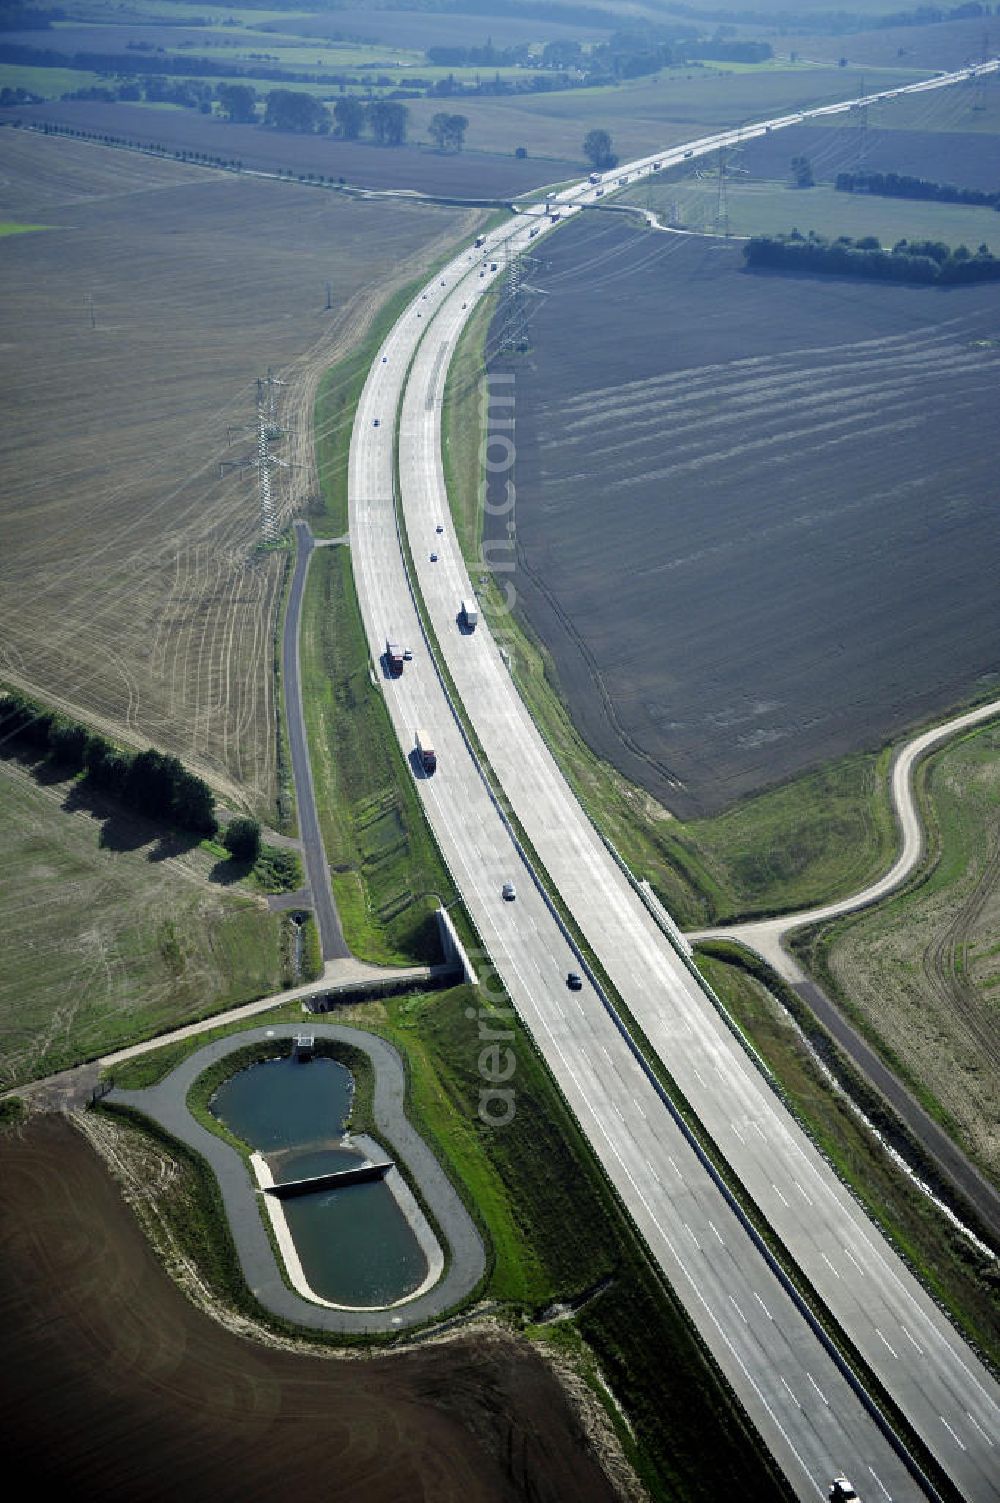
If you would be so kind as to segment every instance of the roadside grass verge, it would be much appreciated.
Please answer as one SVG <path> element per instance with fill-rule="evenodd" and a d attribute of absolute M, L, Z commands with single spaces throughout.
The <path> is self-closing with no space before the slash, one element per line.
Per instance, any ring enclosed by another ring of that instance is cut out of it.
<path fill-rule="evenodd" d="M 432 837 L 372 670 L 346 548 L 317 549 L 311 561 L 303 606 L 301 669 L 307 730 L 321 827 L 336 901 L 347 941 L 354 955 L 385 965 L 440 959 L 434 910 L 457 897 Z"/>
<path fill-rule="evenodd" d="M 736 946 L 699 948 L 698 964 L 780 1081 L 783 1099 L 847 1185 L 938 1302 L 951 1312 L 963 1331 L 995 1367 L 1000 1366 L 1000 1274 L 995 1263 L 975 1248 L 892 1161 L 886 1148 L 852 1108 L 852 1100 L 888 1142 L 902 1151 L 942 1198 L 949 1198 L 937 1172 L 874 1090 L 858 1074 L 807 1009 L 776 977 L 763 980 L 767 968 L 754 957 L 736 955 Z M 805 1037 L 835 1075 L 842 1088 L 834 1091 Z M 961 1204 L 953 1207 L 980 1236 L 987 1236 Z"/>

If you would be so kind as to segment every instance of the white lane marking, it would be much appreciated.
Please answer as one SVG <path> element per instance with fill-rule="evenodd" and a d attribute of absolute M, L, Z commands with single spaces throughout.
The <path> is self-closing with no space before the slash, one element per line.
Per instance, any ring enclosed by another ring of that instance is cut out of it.
<path fill-rule="evenodd" d="M 747 1323 L 746 1318 L 734 1297 L 730 1293 L 729 1299 L 737 1313 L 746 1325 Z"/>
<path fill-rule="evenodd" d="M 822 1252 L 821 1256 L 823 1260 L 838 1279 L 841 1277 L 839 1273 L 831 1262 L 826 1254 Z"/>
<path fill-rule="evenodd" d="M 810 1197 L 798 1180 L 794 1180 L 793 1182 L 798 1190 L 809 1206 L 813 1206 L 814 1202 Z"/>
<path fill-rule="evenodd" d="M 648 1121 L 647 1116 L 638 1098 L 633 1097 L 633 1103 L 643 1121 Z"/>
<path fill-rule="evenodd" d="M 708 1223 L 720 1245 L 725 1245 L 722 1237 L 715 1225 L 710 1219 Z"/>
<path fill-rule="evenodd" d="M 696 1248 L 700 1249 L 700 1244 L 694 1232 L 685 1220 L 684 1225 Z"/>
<path fill-rule="evenodd" d="M 611 1104 L 615 1113 L 624 1125 L 625 1120 L 621 1111 L 617 1103 L 613 1101 Z"/>
<path fill-rule="evenodd" d="M 980 1426 L 971 1412 L 967 1411 L 967 1417 L 978 1432 L 986 1442 L 988 1446 L 992 1449 L 994 1444 L 992 1439 Z"/>
<path fill-rule="evenodd" d="M 948 1431 L 963 1452 L 966 1452 L 966 1447 L 947 1420 L 943 1416 L 939 1416 L 942 1423 Z"/>
<path fill-rule="evenodd" d="M 770 1320 L 774 1319 L 758 1292 L 755 1289 L 754 1295 L 763 1310 L 765 1315 Z"/>
<path fill-rule="evenodd" d="M 919 1355 L 923 1356 L 924 1354 L 923 1350 L 906 1327 L 901 1324 L 900 1328 L 905 1336 L 918 1353 Z"/>
<path fill-rule="evenodd" d="M 780 1380 L 794 1403 L 797 1407 L 801 1409 L 801 1405 L 796 1395 L 783 1376 L 782 1375 Z"/>
<path fill-rule="evenodd" d="M 887 1339 L 877 1326 L 875 1329 L 877 1335 L 896 1360 L 898 1360 L 898 1355 Z"/>
<path fill-rule="evenodd" d="M 745 1139 L 737 1126 L 734 1122 L 731 1128 L 741 1143 L 745 1144 Z"/>
<path fill-rule="evenodd" d="M 668 1155 L 668 1161 L 680 1180 L 683 1181 L 683 1177 L 676 1163 L 672 1157 Z"/>
<path fill-rule="evenodd" d="M 772 1188 L 786 1208 L 789 1206 L 789 1203 L 777 1186 L 772 1181 Z"/>
<path fill-rule="evenodd" d="M 891 1495 L 876 1473 L 873 1468 L 869 1465 L 868 1469 L 872 1477 L 880 1489 L 887 1500 L 891 1503 Z"/>
<path fill-rule="evenodd" d="M 809 1381 L 824 1404 L 829 1408 L 828 1400 L 813 1377 L 812 1374 L 807 1371 L 806 1375 Z"/>
<path fill-rule="evenodd" d="M 699 1082 L 702 1086 L 707 1089 L 707 1084 L 703 1077 L 696 1067 L 693 1067 L 693 1071 Z"/>
<path fill-rule="evenodd" d="M 855 1267 L 861 1276 L 865 1278 L 865 1271 L 857 1260 L 850 1251 L 845 1246 L 843 1250 Z"/>
<path fill-rule="evenodd" d="M 765 1142 L 767 1141 L 766 1136 L 759 1124 L 756 1120 L 752 1120 L 751 1125 Z"/>

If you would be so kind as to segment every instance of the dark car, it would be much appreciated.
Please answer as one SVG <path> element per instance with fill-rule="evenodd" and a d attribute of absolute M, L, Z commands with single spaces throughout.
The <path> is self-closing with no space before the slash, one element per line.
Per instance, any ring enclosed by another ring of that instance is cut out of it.
<path fill-rule="evenodd" d="M 579 973 L 572 971 L 567 974 L 567 985 L 570 990 L 577 991 L 581 990 L 583 986 L 583 980 Z"/>

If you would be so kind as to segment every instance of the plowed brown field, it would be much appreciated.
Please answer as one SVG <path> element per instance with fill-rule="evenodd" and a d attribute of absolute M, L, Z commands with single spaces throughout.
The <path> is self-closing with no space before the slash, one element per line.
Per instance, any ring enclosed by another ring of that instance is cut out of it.
<path fill-rule="evenodd" d="M 343 1362 L 272 1350 L 230 1334 L 192 1306 L 164 1273 L 112 1180 L 85 1140 L 62 1119 L 35 1119 L 23 1140 L 0 1136 L 0 1170 L 5 1188 L 5 1213 L 0 1243 L 0 1294 L 5 1355 L 0 1382 L 6 1464 L 46 1495 L 107 1503 L 253 1503 L 290 1498 L 299 1503 L 396 1503 L 402 1499 L 455 1503 L 506 1503 L 529 1498 L 540 1503 L 611 1503 L 613 1494 L 556 1379 L 528 1345 L 505 1337 L 472 1339 L 377 1359 Z"/>
<path fill-rule="evenodd" d="M 256 378 L 272 366 L 281 378 L 278 415 L 297 419 L 285 457 L 304 460 L 316 375 L 362 333 L 378 302 L 473 222 L 468 213 L 433 207 L 349 201 L 294 185 L 248 180 L 28 132 L 0 134 L 0 218 L 51 227 L 0 241 L 0 297 L 6 310 L 0 356 L 5 418 L 0 447 L 0 523 L 5 541 L 0 568 L 0 678 L 18 683 L 117 735 L 177 753 L 233 799 L 266 811 L 275 785 L 274 617 L 284 558 L 254 551 L 260 536 L 255 470 L 220 472 L 220 462 L 254 453 Z M 285 516 L 307 498 L 312 471 L 308 466 L 273 472 L 278 511 Z"/>
<path fill-rule="evenodd" d="M 995 385 L 1000 366 L 1000 298 L 993 287 L 952 290 L 746 273 L 738 246 L 634 229 L 608 213 L 559 231 L 531 276 L 531 354 L 515 370 L 517 591 L 520 604 L 551 651 L 574 716 L 593 747 L 681 814 L 711 811 L 828 758 L 881 742 L 970 695 L 1000 665 L 1000 621 L 995 606 L 1000 540 L 995 524 Z"/>

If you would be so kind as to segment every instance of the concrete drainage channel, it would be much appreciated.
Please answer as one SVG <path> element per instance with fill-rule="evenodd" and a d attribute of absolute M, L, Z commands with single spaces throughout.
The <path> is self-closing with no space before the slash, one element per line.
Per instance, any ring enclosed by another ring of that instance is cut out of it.
<path fill-rule="evenodd" d="M 288 1025 L 252 1029 L 222 1038 L 193 1053 L 157 1085 L 135 1092 L 116 1088 L 107 1095 L 108 1104 L 131 1108 L 151 1118 L 168 1133 L 203 1156 L 216 1176 L 245 1281 L 256 1299 L 268 1312 L 297 1325 L 342 1334 L 390 1334 L 437 1319 L 472 1294 L 487 1267 L 482 1239 L 456 1191 L 433 1153 L 405 1116 L 405 1071 L 398 1052 L 382 1038 L 350 1027 L 310 1022 L 307 1030 L 318 1040 L 337 1042 L 362 1050 L 371 1060 L 374 1075 L 373 1112 L 376 1128 L 390 1142 L 397 1164 L 404 1165 L 447 1246 L 443 1249 L 399 1168 L 388 1170 L 396 1182 L 390 1186 L 426 1258 L 428 1271 L 419 1288 L 400 1302 L 369 1308 L 346 1307 L 305 1297 L 309 1290 L 289 1235 L 281 1227 L 280 1202 L 253 1183 L 242 1155 L 194 1119 L 187 1107 L 187 1095 L 196 1078 L 214 1063 L 250 1045 L 280 1043 L 290 1052 L 302 1026 Z M 262 1198 L 286 1260 L 288 1281 L 280 1268 L 261 1215 Z M 384 1156 L 384 1145 L 362 1139 L 359 1144 L 372 1156 Z"/>

